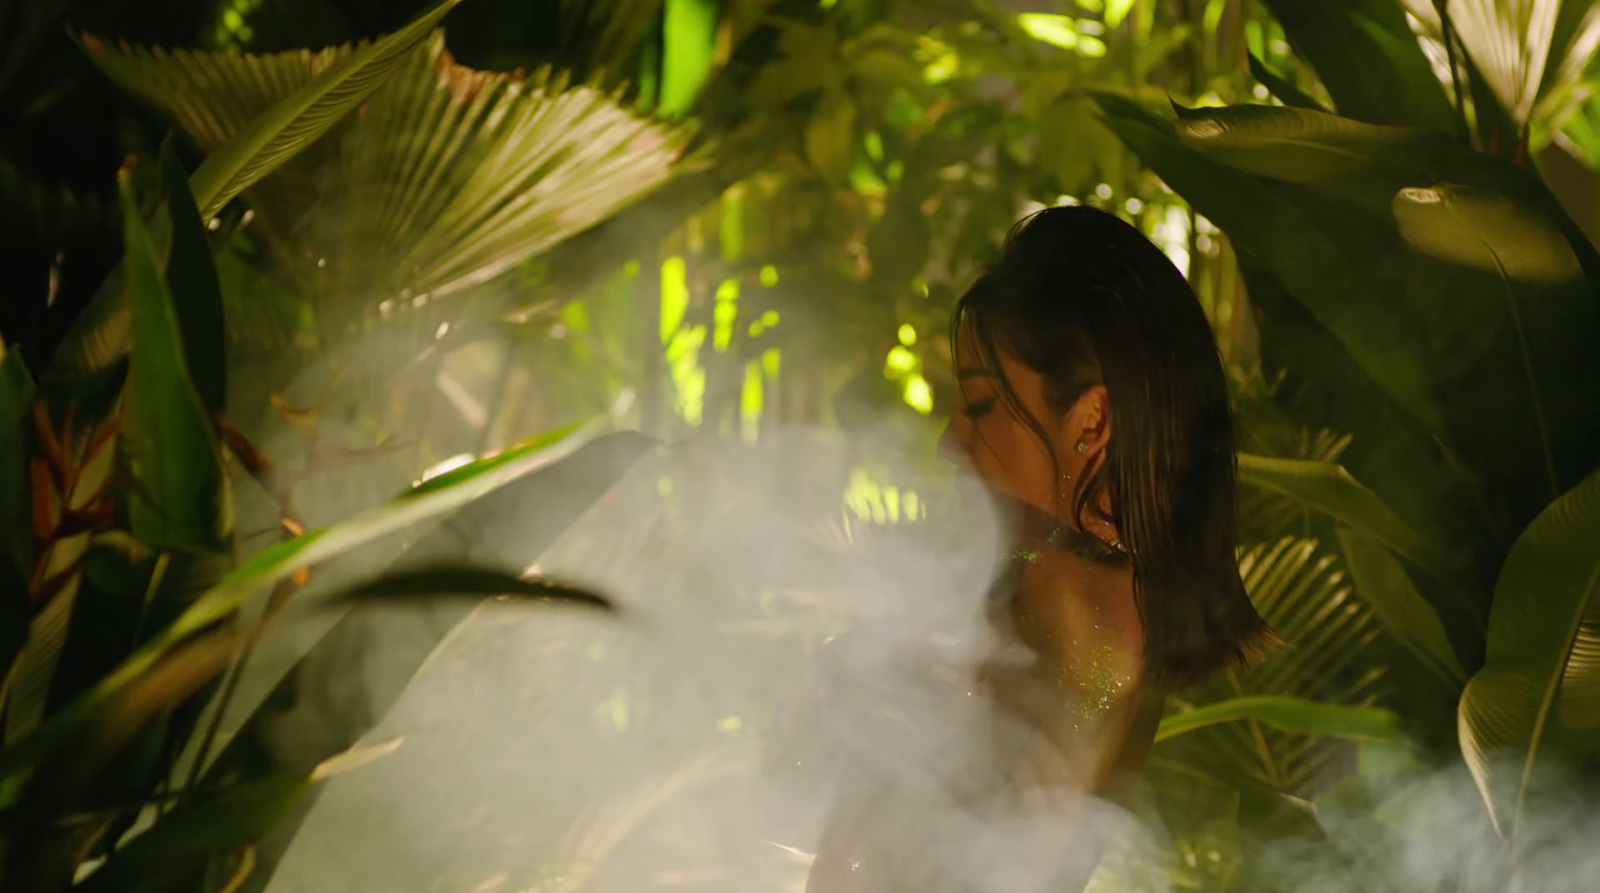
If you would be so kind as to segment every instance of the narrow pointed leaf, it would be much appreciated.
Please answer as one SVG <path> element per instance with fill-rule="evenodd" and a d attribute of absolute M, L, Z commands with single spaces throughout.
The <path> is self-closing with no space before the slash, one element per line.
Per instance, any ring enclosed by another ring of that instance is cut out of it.
<path fill-rule="evenodd" d="M 498 570 L 476 566 L 438 564 L 426 567 L 388 573 L 350 587 L 331 597 L 329 601 L 337 603 L 358 600 L 388 601 L 445 597 L 472 597 L 494 596 L 506 601 L 566 602 L 610 610 L 614 605 L 603 596 L 580 587 L 539 579 L 529 579 Z"/>
<path fill-rule="evenodd" d="M 187 368 L 205 409 L 212 417 L 225 409 L 227 372 L 225 354 L 226 336 L 222 296 L 207 234 L 187 182 L 187 176 L 168 140 L 160 152 L 162 186 L 172 230 L 172 244 L 165 276 L 173 297 L 175 314 L 180 329 Z"/>
<path fill-rule="evenodd" d="M 1162 720 L 1157 736 L 1159 741 L 1215 724 L 1253 719 L 1279 730 L 1295 734 L 1325 736 L 1363 740 L 1385 740 L 1399 736 L 1401 729 L 1398 715 L 1381 708 L 1322 703 L 1295 698 L 1268 696 L 1248 696 L 1203 706 L 1170 715 Z"/>
<path fill-rule="evenodd" d="M 1324 112 L 1328 111 L 1318 101 L 1298 88 L 1270 69 L 1253 53 L 1248 53 L 1249 66 L 1253 77 L 1286 106 Z"/>
<path fill-rule="evenodd" d="M 124 206 L 126 248 L 124 265 L 133 338 L 124 441 L 133 473 L 146 497 L 129 501 L 133 536 L 144 542 L 207 550 L 221 548 L 232 528 L 228 485 L 213 427 L 191 379 L 172 298 L 161 275 L 159 261 L 144 220 L 140 217 L 126 167 L 119 176 Z"/>
<path fill-rule="evenodd" d="M 1485 665 L 1468 683 L 1458 708 L 1462 751 L 1493 816 L 1503 833 L 1516 834 L 1524 799 L 1540 767 L 1561 754 L 1578 757 L 1594 752 L 1594 731 L 1600 722 L 1600 569 L 1600 472 L 1596 472 L 1543 511 L 1514 543 L 1497 583 L 1488 628 Z M 1511 759 L 1511 775 L 1496 775 L 1497 759 Z"/>

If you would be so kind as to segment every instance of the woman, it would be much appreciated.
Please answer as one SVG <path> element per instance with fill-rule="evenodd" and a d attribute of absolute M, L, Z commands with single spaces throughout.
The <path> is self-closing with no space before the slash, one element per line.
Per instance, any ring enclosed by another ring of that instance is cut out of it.
<path fill-rule="evenodd" d="M 1020 645 L 1030 660 L 992 660 L 976 681 L 1001 713 L 1032 731 L 1022 748 L 989 751 L 1009 764 L 997 770 L 1013 790 L 1077 790 L 1115 802 L 1125 799 L 1154 739 L 1165 694 L 1239 664 L 1271 636 L 1243 589 L 1236 563 L 1234 523 L 1235 456 L 1225 376 L 1208 322 L 1182 274 L 1138 230 L 1109 213 L 1072 205 L 1040 211 L 1013 230 L 997 263 L 959 300 L 951 333 L 961 403 L 941 441 L 941 453 L 976 474 L 1000 504 L 1016 509 L 1023 534 L 1016 573 L 994 601 L 993 620 L 1004 637 Z M 811 893 L 910 889 L 905 860 L 873 852 L 895 794 L 891 784 L 836 812 L 811 872 Z M 967 876 L 948 889 L 1013 889 Z"/>

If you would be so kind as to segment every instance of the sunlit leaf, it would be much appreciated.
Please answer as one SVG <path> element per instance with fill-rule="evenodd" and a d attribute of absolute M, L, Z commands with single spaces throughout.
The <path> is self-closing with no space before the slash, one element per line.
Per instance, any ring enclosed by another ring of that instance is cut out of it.
<path fill-rule="evenodd" d="M 718 0 L 665 0 L 663 14 L 663 51 L 659 108 L 661 114 L 671 117 L 682 115 L 691 107 L 716 64 L 716 47 L 720 7 Z"/>
<path fill-rule="evenodd" d="M 1600 559 L 1600 473 L 1596 473 L 1552 503 L 1515 541 L 1497 582 L 1488 628 L 1485 664 L 1468 683 L 1458 708 L 1461 749 L 1500 831 L 1514 835 L 1520 825 L 1524 800 L 1539 768 L 1564 752 L 1581 756 L 1593 751 L 1593 731 L 1600 713 Z M 1517 777 L 1496 776 L 1496 759 L 1511 758 Z"/>
<path fill-rule="evenodd" d="M 189 181 L 201 218 L 209 218 L 239 193 L 277 168 L 325 133 L 375 92 L 431 33 L 437 24 L 461 0 L 443 0 L 403 29 L 348 51 L 325 50 L 313 55 L 305 51 L 296 54 L 315 74 L 259 115 L 251 115 L 248 124 L 229 134 L 227 142 L 211 151 Z M 193 100 L 180 78 L 150 77 L 151 69 L 177 72 L 178 67 L 151 66 L 150 60 L 163 58 L 165 52 L 117 52 L 100 40 L 86 35 L 82 40 L 92 59 L 118 84 L 161 108 L 176 100 Z M 176 52 L 171 57 L 195 59 L 195 54 Z"/>
<path fill-rule="evenodd" d="M 818 173 L 831 182 L 842 183 L 847 174 L 853 154 L 857 108 L 849 93 L 839 90 L 824 95 L 813 110 L 804 132 L 804 145 L 807 159 Z"/>

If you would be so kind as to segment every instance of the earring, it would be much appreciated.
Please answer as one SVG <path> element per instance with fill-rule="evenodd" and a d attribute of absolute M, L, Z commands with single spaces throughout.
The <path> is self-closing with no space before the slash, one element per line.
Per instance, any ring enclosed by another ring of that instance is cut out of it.
<path fill-rule="evenodd" d="M 1076 453 L 1082 454 L 1086 452 L 1088 448 L 1088 442 L 1081 440 L 1076 443 Z"/>

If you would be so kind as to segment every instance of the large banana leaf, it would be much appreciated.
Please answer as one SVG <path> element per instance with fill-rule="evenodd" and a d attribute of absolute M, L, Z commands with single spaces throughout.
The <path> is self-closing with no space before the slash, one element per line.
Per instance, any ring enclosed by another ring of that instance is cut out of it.
<path fill-rule="evenodd" d="M 366 99 L 362 114 L 343 123 L 313 150 L 290 161 L 251 194 L 255 228 L 281 268 L 318 300 L 318 311 L 334 309 L 347 321 L 362 312 L 388 314 L 482 283 L 577 232 L 587 229 L 669 179 L 689 131 L 650 123 L 619 106 L 615 96 L 591 85 L 573 85 L 548 67 L 529 76 L 474 71 L 452 61 L 438 32 L 394 60 L 389 80 Z M 232 144 L 249 121 L 333 68 L 345 65 L 364 51 L 344 46 L 319 53 L 284 53 L 261 56 L 101 48 L 97 58 L 120 84 L 156 104 L 205 151 Z"/>
<path fill-rule="evenodd" d="M 1458 708 L 1462 751 L 1499 830 L 1514 836 L 1519 827 L 1526 796 L 1539 779 L 1538 769 L 1560 763 L 1559 757 L 1582 758 L 1600 750 L 1600 546 L 1600 472 L 1596 472 L 1543 511 L 1515 542 L 1497 584 L 1489 624 L 1485 666 L 1469 681 Z"/>
<path fill-rule="evenodd" d="M 1600 441 L 1600 406 L 1587 396 L 1600 389 L 1600 359 L 1590 347 L 1600 321 L 1590 284 L 1578 271 L 1593 273 L 1593 246 L 1573 237 L 1569 221 L 1538 183 L 1501 162 L 1442 147 L 1428 158 L 1464 188 L 1447 190 L 1376 161 L 1368 179 L 1323 176 L 1330 168 L 1283 163 L 1259 141 L 1275 127 L 1301 151 L 1314 141 L 1319 159 L 1336 150 L 1369 146 L 1383 157 L 1390 132 L 1295 108 L 1196 110 L 1183 118 L 1188 145 L 1181 144 L 1168 122 L 1126 101 L 1100 96 L 1112 128 L 1175 189 L 1229 234 L 1243 261 L 1268 270 L 1373 380 L 1485 483 L 1485 522 L 1517 528 L 1587 471 Z M 1425 221 L 1449 221 L 1454 237 L 1447 245 Z M 1391 210 L 1381 217 L 1371 209 L 1386 200 Z M 1500 528 L 1496 539 L 1508 542 L 1511 532 Z M 1275 163 L 1263 168 L 1261 156 L 1272 155 Z M 1364 188 L 1379 190 L 1365 196 L 1350 195 Z"/>

